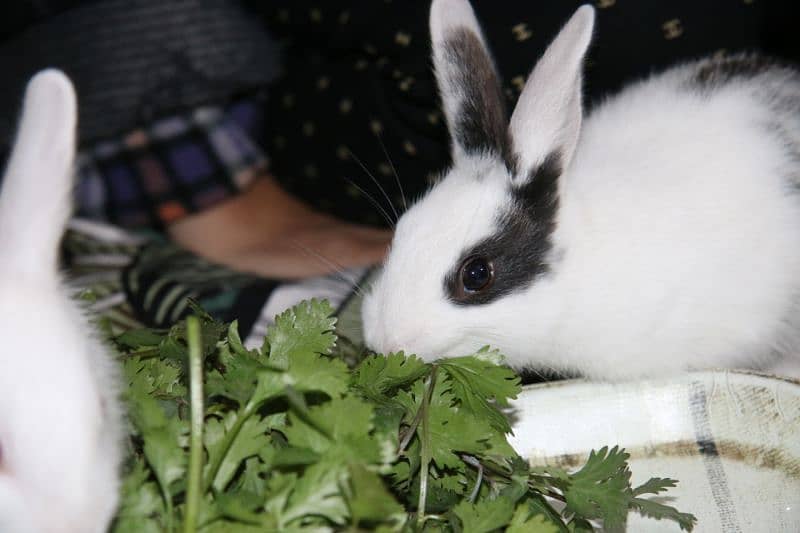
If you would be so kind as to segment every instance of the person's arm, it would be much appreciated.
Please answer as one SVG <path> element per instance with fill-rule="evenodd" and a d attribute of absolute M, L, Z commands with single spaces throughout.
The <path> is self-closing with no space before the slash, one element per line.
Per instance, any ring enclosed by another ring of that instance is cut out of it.
<path fill-rule="evenodd" d="M 391 236 L 389 231 L 351 224 L 317 212 L 284 191 L 271 176 L 265 175 L 257 180 L 244 192 L 216 206 L 181 219 L 168 227 L 168 233 L 177 243 L 205 258 L 238 270 L 278 279 L 295 279 L 325 274 L 346 268 L 372 265 L 381 261 L 386 252 Z"/>

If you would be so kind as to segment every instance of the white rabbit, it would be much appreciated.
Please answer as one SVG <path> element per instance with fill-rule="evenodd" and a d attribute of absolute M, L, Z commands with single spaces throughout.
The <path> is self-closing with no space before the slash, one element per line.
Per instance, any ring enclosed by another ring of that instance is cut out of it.
<path fill-rule="evenodd" d="M 112 358 L 62 283 L 57 270 L 58 246 L 71 210 L 72 168 L 75 148 L 76 104 L 72 84 L 61 72 L 50 70 L 37 74 L 28 84 L 19 132 L 2 183 L 0 201 L 0 357 L 3 366 L 0 372 L 0 532 L 101 532 L 107 529 L 118 502 L 118 469 L 121 452 L 121 412 L 117 397 L 118 387 Z"/>
<path fill-rule="evenodd" d="M 741 55 L 686 63 L 630 86 L 604 102 L 582 123 L 582 62 L 593 33 L 594 9 L 581 6 L 544 53 L 530 75 L 508 123 L 494 64 L 468 0 L 433 0 L 430 18 L 434 65 L 452 141 L 453 166 L 438 184 L 399 220 L 389 256 L 362 308 L 365 338 L 380 353 L 402 349 L 428 359 L 469 353 L 486 344 L 498 348 L 513 366 L 581 374 L 589 378 L 616 380 L 713 367 L 744 367 L 800 374 L 800 74 L 761 57 Z"/>

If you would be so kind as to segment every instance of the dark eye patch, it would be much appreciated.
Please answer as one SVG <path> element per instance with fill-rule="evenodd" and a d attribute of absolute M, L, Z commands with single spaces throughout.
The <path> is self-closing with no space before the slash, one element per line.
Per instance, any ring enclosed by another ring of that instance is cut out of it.
<path fill-rule="evenodd" d="M 561 173 L 561 155 L 554 151 L 535 170 L 525 184 L 511 188 L 512 202 L 509 210 L 500 215 L 498 231 L 472 247 L 463 251 L 453 270 L 444 278 L 445 291 L 451 301 L 458 305 L 476 305 L 487 304 L 530 285 L 536 278 L 549 272 L 548 255 L 552 248 L 551 236 L 555 228 L 555 220 L 558 204 L 558 178 Z M 473 258 L 484 258 L 492 264 L 493 277 L 491 285 L 481 290 L 464 291 L 463 267 Z"/>

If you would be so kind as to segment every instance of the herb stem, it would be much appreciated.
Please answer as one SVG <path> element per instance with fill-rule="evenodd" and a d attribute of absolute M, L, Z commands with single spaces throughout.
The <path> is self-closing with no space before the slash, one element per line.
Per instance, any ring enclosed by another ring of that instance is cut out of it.
<path fill-rule="evenodd" d="M 334 440 L 333 435 L 315 419 L 310 414 L 304 396 L 291 386 L 287 386 L 284 392 L 290 406 L 298 417 L 330 441 Z"/>
<path fill-rule="evenodd" d="M 191 418 L 190 433 L 189 467 L 186 494 L 186 508 L 183 533 L 195 533 L 198 514 L 203 492 L 202 482 L 203 456 L 203 420 L 204 416 L 201 333 L 199 319 L 195 316 L 189 316 L 187 320 L 187 337 L 189 352 L 190 393 L 190 414 Z"/>
<path fill-rule="evenodd" d="M 416 432 L 420 422 L 422 414 L 422 410 L 420 409 L 415 416 L 411 424 L 404 434 L 404 436 L 399 445 L 398 456 L 404 452 Z"/>
<path fill-rule="evenodd" d="M 232 427 L 225 435 L 222 443 L 220 447 L 222 451 L 210 465 L 205 479 L 203 485 L 204 492 L 208 491 L 212 486 L 218 472 L 233 442 L 238 435 L 247 419 L 256 411 L 257 405 L 251 400 L 236 414 L 236 419 Z"/>
<path fill-rule="evenodd" d="M 421 415 L 420 422 L 421 459 L 420 470 L 420 488 L 417 513 L 417 522 L 420 527 L 425 524 L 425 513 L 429 468 L 431 457 L 430 426 L 430 417 L 429 408 L 435 385 L 437 366 L 433 364 L 431 373 L 425 383 L 425 388 L 420 408 Z"/>
<path fill-rule="evenodd" d="M 476 457 L 468 455 L 463 455 L 462 459 L 465 463 L 470 465 L 477 469 L 478 473 L 477 479 L 474 487 L 469 497 L 469 502 L 474 503 L 479 493 L 481 485 L 483 480 L 484 474 L 484 468 L 482 464 Z"/>

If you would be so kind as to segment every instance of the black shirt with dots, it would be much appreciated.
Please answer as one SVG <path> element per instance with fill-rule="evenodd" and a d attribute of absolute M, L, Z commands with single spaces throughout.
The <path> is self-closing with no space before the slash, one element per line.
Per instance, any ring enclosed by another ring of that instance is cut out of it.
<path fill-rule="evenodd" d="M 393 173 L 399 174 L 408 203 L 422 194 L 449 163 L 448 138 L 431 69 L 427 0 L 376 0 L 357 2 L 285 0 L 262 3 L 253 1 L 251 7 L 262 14 L 270 30 L 284 45 L 283 76 L 268 91 L 264 138 L 273 173 L 285 187 L 316 207 L 353 221 L 384 225 L 406 206 Z M 793 61 L 800 59 L 798 3 L 787 0 L 594 0 L 598 15 L 594 39 L 587 59 L 584 85 L 587 105 L 620 88 L 625 83 L 680 61 L 724 51 L 757 50 Z M 583 0 L 529 1 L 475 0 L 471 1 L 499 68 L 509 109 L 513 108 L 527 75 L 548 44 Z M 393 208 L 367 173 L 371 174 L 390 198 Z"/>

